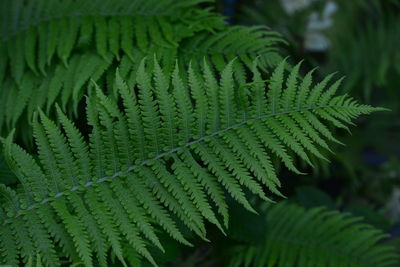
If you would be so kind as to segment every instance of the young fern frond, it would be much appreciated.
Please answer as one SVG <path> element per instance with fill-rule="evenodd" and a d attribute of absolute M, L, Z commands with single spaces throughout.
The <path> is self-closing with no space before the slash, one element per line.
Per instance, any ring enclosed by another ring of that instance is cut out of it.
<path fill-rule="evenodd" d="M 353 266 L 374 267 L 397 266 L 399 257 L 394 246 L 381 244 L 382 240 L 387 237 L 382 231 L 362 222 L 361 218 L 354 217 L 349 214 L 336 211 L 331 211 L 324 208 L 314 208 L 307 210 L 295 204 L 284 202 L 275 205 L 271 205 L 267 208 L 266 223 L 266 235 L 259 245 L 238 246 L 232 249 L 232 258 L 230 258 L 230 267 L 248 266 L 261 267 L 270 267 L 297 266 L 301 267 L 316 266 Z"/>
<path fill-rule="evenodd" d="M 255 212 L 245 194 L 249 192 L 271 202 L 271 194 L 264 189 L 279 195 L 280 184 L 270 157 L 276 156 L 292 171 L 299 173 L 293 158 L 294 154 L 311 165 L 310 156 L 323 157 L 321 151 L 328 149 L 327 141 L 333 138 L 326 125 L 346 127 L 355 117 L 381 109 L 357 104 L 351 97 L 333 95 L 336 85 L 327 86 L 326 80 L 312 87 L 309 77 L 302 81 L 297 75 L 298 68 L 294 68 L 286 79 L 286 61 L 280 63 L 265 86 L 256 62 L 252 63 L 253 78 L 244 84 L 234 79 L 234 61 L 229 62 L 220 73 L 214 73 L 205 60 L 199 72 L 190 66 L 188 72 L 180 71 L 178 62 L 172 74 L 156 60 L 142 59 L 135 74 L 134 89 L 130 89 L 117 70 L 115 80 L 118 102 L 107 96 L 98 88 L 87 97 L 87 120 L 92 129 L 87 142 L 67 117 L 57 107 L 61 130 L 40 110 L 33 121 L 35 140 L 39 153 L 37 158 L 28 154 L 12 142 L 12 134 L 4 142 L 6 158 L 20 181 L 21 189 L 16 192 L 5 186 L 1 186 L 1 207 L 0 245 L 3 264 L 18 265 L 20 255 L 24 263 L 40 254 L 45 266 L 59 266 L 61 256 L 67 256 L 71 262 L 81 261 L 86 266 L 106 266 L 106 253 L 110 250 L 124 263 L 122 242 L 129 243 L 137 253 L 156 266 L 148 247 L 153 245 L 163 250 L 157 234 L 160 228 L 181 243 L 190 245 L 181 228 L 187 228 L 206 240 L 205 220 L 223 230 L 228 226 L 228 213 L 225 199 L 226 193 L 251 212 Z M 21 224 L 31 234 L 21 237 L 15 233 Z M 314 96 L 307 102 L 305 96 Z M 313 127 L 304 127 L 303 122 Z"/>

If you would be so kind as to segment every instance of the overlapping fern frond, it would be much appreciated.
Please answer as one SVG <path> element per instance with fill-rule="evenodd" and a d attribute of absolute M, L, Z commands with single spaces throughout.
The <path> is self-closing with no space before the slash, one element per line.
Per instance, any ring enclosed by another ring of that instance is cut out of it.
<path fill-rule="evenodd" d="M 236 57 L 249 65 L 256 55 L 260 55 L 260 67 L 275 66 L 280 57 L 274 46 L 282 40 L 276 34 L 264 28 L 225 27 L 222 16 L 212 12 L 207 8 L 196 8 L 198 4 L 210 2 L 206 0 L 174 1 L 169 0 L 155 1 L 142 0 L 128 1 L 52 1 L 51 5 L 46 1 L 7 0 L 2 2 L 2 40 L 0 44 L 0 134 L 5 135 L 21 121 L 31 123 L 33 111 L 39 106 L 48 114 L 55 111 L 54 107 L 56 102 L 66 111 L 76 110 L 91 79 L 102 85 L 112 84 L 116 66 L 122 65 L 120 74 L 124 77 L 132 69 L 136 70 L 140 61 L 144 56 L 156 54 L 165 67 L 169 66 L 172 71 L 177 57 L 183 69 L 191 60 L 194 68 L 206 58 L 211 65 L 220 71 L 227 62 Z M 238 78 L 242 77 L 245 71 L 242 66 L 241 74 Z M 240 65 L 235 64 L 238 75 Z"/>
<path fill-rule="evenodd" d="M 0 45 L 0 79 L 2 83 L 0 90 L 2 109 L 0 120 L 0 127 L 7 125 L 9 130 L 14 127 L 22 113 L 26 111 L 28 122 L 32 117 L 32 110 L 47 105 L 47 111 L 56 100 L 63 105 L 74 96 L 73 103 L 77 106 L 77 93 L 89 79 L 98 80 L 114 61 L 125 55 L 133 61 L 138 58 L 135 53 L 143 54 L 150 50 L 168 48 L 173 52 L 182 38 L 193 35 L 197 31 L 222 29 L 223 23 L 221 17 L 208 11 L 193 8 L 202 1 L 197 0 L 180 2 L 167 0 L 157 1 L 138 0 L 132 1 L 54 1 L 50 2 L 41 0 L 27 1 L 22 0 L 12 1 L 2 1 L 2 41 Z"/>
<path fill-rule="evenodd" d="M 258 56 L 259 66 L 265 69 L 267 66 L 276 66 L 282 59 L 277 50 L 276 44 L 285 42 L 281 38 L 279 34 L 270 30 L 264 26 L 245 27 L 239 26 L 234 26 L 222 31 L 212 34 L 206 32 L 197 35 L 193 38 L 185 39 L 181 45 L 180 49 L 182 54 L 182 59 L 187 62 L 192 61 L 197 62 L 204 57 L 220 72 L 233 57 L 237 57 L 243 64 L 251 69 L 251 65 L 254 58 Z"/>
<path fill-rule="evenodd" d="M 297 266 L 301 267 L 318 266 L 378 267 L 391 266 L 397 266 L 399 259 L 395 247 L 380 243 L 387 237 L 382 231 L 362 222 L 362 219 L 349 214 L 336 211 L 331 211 L 324 208 L 314 208 L 307 210 L 295 204 L 283 202 L 276 205 L 270 205 L 267 209 L 266 230 L 266 236 L 259 246 L 239 246 L 232 250 L 232 256 L 229 267 L 245 266 L 270 267 Z"/>
<path fill-rule="evenodd" d="M 45 74 L 47 69 L 56 55 L 66 65 L 71 54 L 74 50 L 87 48 L 92 42 L 98 54 L 106 59 L 108 51 L 118 57 L 121 50 L 133 59 L 132 46 L 138 47 L 145 52 L 153 46 L 170 47 L 176 47 L 178 41 L 185 37 L 192 35 L 197 31 L 222 29 L 224 25 L 221 16 L 211 12 L 195 8 L 199 3 L 210 1 L 206 0 L 174 1 L 170 0 L 157 1 L 153 0 L 141 0 L 129 1 L 125 0 L 113 1 L 78 1 L 74 0 L 64 1 L 55 0 L 51 2 L 40 0 L 27 1 L 23 0 L 11 1 L 2 1 L 2 42 L 1 51 L 3 55 L 1 66 L 11 63 L 11 72 L 16 81 L 20 81 L 26 66 L 36 73 L 40 71 Z"/>
<path fill-rule="evenodd" d="M 228 210 L 225 198 L 226 193 L 250 211 L 255 212 L 246 197 L 247 191 L 269 201 L 272 194 L 279 195 L 280 183 L 271 160 L 272 156 L 279 158 L 289 170 L 299 173 L 293 157 L 298 157 L 311 165 L 310 155 L 323 158 L 322 151 L 329 150 L 328 141 L 337 141 L 330 132 L 327 124 L 346 129 L 352 119 L 380 109 L 358 104 L 348 96 L 335 96 L 340 80 L 328 85 L 332 75 L 312 86 L 312 74 L 307 74 L 303 80 L 298 76 L 299 64 L 287 74 L 284 60 L 265 82 L 261 76 L 255 61 L 252 65 L 252 78 L 243 83 L 233 78 L 234 60 L 227 64 L 221 73 L 214 73 L 206 61 L 198 72 L 190 65 L 187 72 L 179 70 L 178 63 L 171 74 L 155 60 L 142 60 L 128 87 L 117 70 L 114 87 L 119 95 L 108 97 L 97 87 L 87 98 L 87 120 L 92 129 L 87 141 L 61 110 L 57 108 L 61 130 L 40 110 L 33 122 L 35 140 L 38 150 L 38 157 L 28 154 L 13 142 L 11 134 L 4 142 L 5 156 L 20 181 L 21 187 L 16 191 L 2 185 L 0 189 L 2 198 L 0 236 L 1 259 L 4 264 L 18 265 L 20 256 L 24 263 L 40 254 L 45 266 L 58 266 L 62 255 L 72 262 L 81 262 L 86 266 L 107 266 L 107 254 L 110 249 L 124 263 L 121 242 L 128 242 L 137 253 L 156 265 L 147 247 L 154 246 L 164 250 L 156 233 L 161 229 L 183 244 L 190 244 L 183 234 L 182 227 L 187 228 L 206 240 L 205 220 L 211 222 L 223 231 L 228 224 Z"/>

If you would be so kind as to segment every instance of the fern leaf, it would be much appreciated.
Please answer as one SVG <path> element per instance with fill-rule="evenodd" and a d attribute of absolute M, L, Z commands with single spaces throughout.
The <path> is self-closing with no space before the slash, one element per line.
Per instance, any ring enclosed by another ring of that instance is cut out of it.
<path fill-rule="evenodd" d="M 36 46 L 36 31 L 35 31 L 31 29 L 27 31 L 24 42 L 24 50 L 25 54 L 26 62 L 28 66 L 35 74 L 37 73 L 36 66 L 36 58 L 35 60 L 36 52 L 35 54 Z"/>
<path fill-rule="evenodd" d="M 63 41 L 59 40 L 58 45 L 58 52 L 59 56 L 65 65 L 67 65 L 67 61 L 74 47 L 74 45 L 76 41 L 79 28 L 78 25 L 80 24 L 80 20 L 75 18 L 73 19 L 66 19 L 62 20 L 61 27 L 61 29 L 65 30 L 65 32 L 63 32 L 61 36 L 63 36 Z"/>
<path fill-rule="evenodd" d="M 92 174 L 90 158 L 88 152 L 89 150 L 87 145 L 84 141 L 83 137 L 74 125 L 68 119 L 62 112 L 61 110 L 57 105 L 57 112 L 60 122 L 64 129 L 74 158 L 76 159 L 77 165 L 77 169 L 79 173 L 76 174 L 77 180 L 82 184 L 88 181 Z"/>
<path fill-rule="evenodd" d="M 75 194 L 70 194 L 68 197 L 71 205 L 81 221 L 85 222 L 85 228 L 88 234 L 88 237 L 93 247 L 93 251 L 96 252 L 97 258 L 101 266 L 105 265 L 107 261 L 106 257 L 106 253 L 109 245 L 106 243 L 106 239 L 102 235 L 101 230 L 94 215 L 91 214 L 85 204 L 84 201 Z"/>
<path fill-rule="evenodd" d="M 137 37 L 137 44 L 140 49 L 145 53 L 148 48 L 148 35 L 147 30 L 145 26 L 146 22 L 146 20 L 141 17 L 137 17 L 134 23 L 135 27 L 135 34 Z"/>
<path fill-rule="evenodd" d="M 19 218 L 13 222 L 12 229 L 14 235 L 15 233 L 17 242 L 18 248 L 21 252 L 21 255 L 23 259 L 23 261 L 26 265 L 28 262 L 30 257 L 35 254 L 35 246 L 32 240 L 26 234 L 29 230 L 26 226 L 23 220 L 21 217 Z"/>
<path fill-rule="evenodd" d="M 154 173 L 151 169 L 147 168 L 143 168 L 143 170 L 138 170 L 140 178 L 144 180 L 145 184 L 152 192 L 158 199 L 165 203 L 165 204 L 172 213 L 177 215 L 187 227 L 204 239 L 205 239 L 204 234 L 202 221 L 199 222 L 193 219 L 196 215 L 192 213 L 197 213 L 197 210 L 193 210 L 192 203 L 188 201 L 184 194 L 182 197 L 176 194 L 176 189 L 169 183 L 176 182 L 164 179 L 160 181 L 159 180 L 161 176 Z"/>
<path fill-rule="evenodd" d="M 125 55 L 130 59 L 129 66 L 137 70 L 137 64 L 143 57 L 155 54 L 163 63 L 166 73 L 170 73 L 166 66 L 173 68 L 177 56 L 181 66 L 192 61 L 193 68 L 198 70 L 204 57 L 211 68 L 222 70 L 231 59 L 238 57 L 238 63 L 233 64 L 235 78 L 241 83 L 245 78 L 246 68 L 251 66 L 252 59 L 259 55 L 263 70 L 278 63 L 266 62 L 275 57 L 280 58 L 272 47 L 282 41 L 274 33 L 262 27 L 232 27 L 224 29 L 223 17 L 211 12 L 209 8 L 195 9 L 197 5 L 207 1 L 188 1 L 184 4 L 170 0 L 155 1 L 139 0 L 131 1 L 125 0 L 114 3 L 107 1 L 93 3 L 88 0 L 79 1 L 45 3 L 41 0 L 21 0 L 19 5 L 23 11 L 6 12 L 0 26 L 2 30 L 2 39 L 0 47 L 1 60 L 0 71 L 6 77 L 5 81 L 1 78 L 0 91 L 10 90 L 7 83 L 11 81 L 19 85 L 26 72 L 35 75 L 31 86 L 23 85 L 20 91 L 29 91 L 35 94 L 31 102 L 19 106 L 21 111 L 28 107 L 27 117 L 23 118 L 24 112 L 13 112 L 11 107 L 0 115 L 1 126 L 4 116 L 14 118 L 6 125 L 11 129 L 24 120 L 31 120 L 33 112 L 38 106 L 46 111 L 46 115 L 50 115 L 55 109 L 55 102 L 60 104 L 65 112 L 71 103 L 75 114 L 85 93 L 87 82 L 91 79 L 97 82 L 102 78 L 113 79 L 114 63 L 121 63 Z M 16 92 L 7 93 L 10 107 L 19 99 Z M 5 10 L 9 11 L 14 8 L 12 0 L 5 0 Z M 2 134 L 9 134 L 8 128 Z"/>
<path fill-rule="evenodd" d="M 138 105 L 137 107 L 137 102 L 136 97 L 134 93 L 129 91 L 127 85 L 122 79 L 118 71 L 116 73 L 116 87 L 119 88 L 119 92 L 121 95 L 125 108 L 125 113 L 127 117 L 128 127 L 129 133 L 130 131 L 131 136 L 135 136 L 132 139 L 134 155 L 136 155 L 136 158 L 143 161 L 146 155 L 145 148 L 145 138 L 144 131 L 141 126 L 142 124 L 142 120 L 140 116 L 140 111 Z"/>
<path fill-rule="evenodd" d="M 24 70 L 25 66 L 24 51 L 24 39 L 23 41 L 24 36 L 22 34 L 18 34 L 11 42 L 12 42 L 12 46 L 10 45 L 8 49 L 8 56 L 9 56 L 12 69 L 11 68 L 11 73 L 15 81 L 20 81 L 22 77 Z"/>
<path fill-rule="evenodd" d="M 285 61 L 282 61 L 279 65 L 275 70 L 271 77 L 271 82 L 269 88 L 270 89 L 268 93 L 269 105 L 269 110 L 273 113 L 277 113 L 280 109 L 280 104 L 279 99 L 281 99 L 281 93 L 283 85 L 283 77 L 284 73 Z"/>
<path fill-rule="evenodd" d="M 35 118 L 33 127 L 37 145 L 40 152 L 40 159 L 43 165 L 44 173 L 45 171 L 46 178 L 50 180 L 49 183 L 50 193 L 51 191 L 54 195 L 63 191 L 66 185 L 66 181 L 62 177 L 61 173 L 57 165 L 56 160 L 54 156 L 54 152 L 52 150 L 43 128 Z"/>
<path fill-rule="evenodd" d="M 224 69 L 221 74 L 219 101 L 221 112 L 220 111 L 221 121 L 221 127 L 223 128 L 228 127 L 236 121 L 233 115 L 233 110 L 236 110 L 234 103 L 235 95 L 234 97 L 234 92 L 230 89 L 234 87 L 232 76 L 233 69 L 232 71 L 234 61 L 231 61 Z"/>
<path fill-rule="evenodd" d="M 76 186 L 80 183 L 76 178 L 79 174 L 77 167 L 75 164 L 75 159 L 72 154 L 68 145 L 65 137 L 56 125 L 46 117 L 42 111 L 39 111 L 41 122 L 46 133 L 48 139 L 48 143 L 50 147 L 54 154 L 55 160 L 57 161 L 56 164 L 59 168 L 61 172 L 61 176 L 68 181 L 67 184 L 73 187 Z"/>
<path fill-rule="evenodd" d="M 179 73 L 179 67 L 177 63 L 176 64 L 172 76 L 173 94 L 176 105 L 176 109 L 179 110 L 177 116 L 179 121 L 177 124 L 182 135 L 180 135 L 178 140 L 178 144 L 181 145 L 189 141 L 191 135 L 193 131 L 192 126 L 193 128 L 193 117 L 192 119 L 193 108 L 190 101 L 191 101 L 190 97 L 188 93 L 187 86 L 182 80 Z"/>
<path fill-rule="evenodd" d="M 284 101 L 282 104 L 284 110 L 287 110 L 294 104 L 293 101 L 295 97 L 298 76 L 299 74 L 299 70 L 302 62 L 299 62 L 292 70 L 287 80 L 286 85 L 285 93 L 283 97 Z"/>
<path fill-rule="evenodd" d="M 100 56 L 104 58 L 106 57 L 107 51 L 107 25 L 105 19 L 101 17 L 95 17 L 94 20 L 94 25 L 96 33 L 96 48 Z"/>
<path fill-rule="evenodd" d="M 176 131 L 175 120 L 177 116 L 176 111 L 175 104 L 171 95 L 169 92 L 169 85 L 170 83 L 166 76 L 167 74 L 164 73 L 155 57 L 154 62 L 154 79 L 155 89 L 154 87 L 155 94 L 158 104 L 163 126 L 162 128 L 167 129 L 164 136 L 165 139 L 168 140 L 166 150 L 171 149 L 176 146 L 176 139 L 175 141 Z"/>
<path fill-rule="evenodd" d="M 211 131 L 215 131 L 219 129 L 220 119 L 220 111 L 218 107 L 218 103 L 219 95 L 218 96 L 219 87 L 217 82 L 214 76 L 214 74 L 207 62 L 204 59 L 203 64 L 203 75 L 205 83 L 207 96 L 209 100 L 210 110 L 208 113 L 208 127 Z"/>
<path fill-rule="evenodd" d="M 74 242 L 77 251 L 80 257 L 86 266 L 93 266 L 92 254 L 90 248 L 89 242 L 89 238 L 85 229 L 84 223 L 78 217 L 73 215 L 69 212 L 66 204 L 64 200 L 58 199 L 52 203 L 53 208 L 54 208 L 58 215 L 63 221 L 69 234 L 70 234 Z"/>
<path fill-rule="evenodd" d="M 313 69 L 313 70 L 307 73 L 302 81 L 299 86 L 299 89 L 297 93 L 298 94 L 296 98 L 297 100 L 297 107 L 298 109 L 302 107 L 308 95 L 309 91 L 309 87 L 311 86 L 312 82 L 312 75 L 315 69 Z"/>
<path fill-rule="evenodd" d="M 197 124 L 194 129 L 197 129 L 197 134 L 200 136 L 204 136 L 206 131 L 206 126 L 207 112 L 208 106 L 206 98 L 202 93 L 202 84 L 199 80 L 199 78 L 196 74 L 190 63 L 188 73 L 188 78 L 189 84 L 192 89 L 190 91 L 193 99 L 195 100 L 197 108 L 194 110 L 196 117 L 198 126 Z M 214 101 L 218 104 L 217 95 Z M 213 117 L 216 114 L 211 113 Z"/>
<path fill-rule="evenodd" d="M 362 222 L 360 218 L 353 217 L 349 214 L 326 210 L 325 208 L 315 208 L 308 210 L 293 204 L 285 202 L 273 206 L 269 206 L 266 224 L 267 233 L 265 238 L 259 246 L 243 246 L 232 251 L 236 252 L 230 260 L 230 266 L 312 266 L 316 265 L 321 266 L 394 266 L 398 261 L 398 256 L 393 247 L 380 242 L 386 236 L 380 231 Z"/>
<path fill-rule="evenodd" d="M 89 145 L 90 149 L 90 152 L 93 169 L 98 177 L 104 176 L 105 161 L 104 156 L 105 156 L 104 149 L 101 145 L 102 145 L 102 139 L 101 134 L 99 130 L 100 127 L 97 118 L 98 114 L 95 108 L 95 104 L 94 99 L 87 99 L 87 107 L 86 112 L 87 114 L 88 124 L 93 127 L 92 134 L 91 132 Z"/>
<path fill-rule="evenodd" d="M 175 172 L 176 176 L 180 181 L 185 191 L 188 191 L 191 198 L 193 202 L 204 217 L 212 223 L 216 225 L 223 233 L 224 231 L 212 209 L 208 202 L 207 202 L 205 193 L 202 191 L 201 186 L 197 181 L 189 178 L 191 173 L 191 172 L 178 157 L 175 156 L 174 160 L 175 160 L 174 164 L 172 167 Z"/>
<path fill-rule="evenodd" d="M 133 42 L 132 38 L 133 34 L 133 24 L 132 20 L 127 17 L 123 17 L 120 21 L 121 37 L 121 47 L 126 54 L 127 54 L 132 61 L 134 57 L 133 53 Z"/>
<path fill-rule="evenodd" d="M 56 50 L 58 42 L 58 30 L 60 27 L 60 23 L 57 21 L 53 23 L 49 23 L 45 26 L 47 27 L 46 32 L 47 33 L 46 37 L 42 36 L 39 36 L 39 42 L 43 39 L 47 40 L 46 41 L 46 53 L 47 65 L 50 65 L 51 62 L 54 54 Z M 40 48 L 42 45 L 44 50 L 44 44 L 40 44 Z M 40 35 L 40 30 L 39 33 Z"/>
<path fill-rule="evenodd" d="M 118 260 L 125 266 L 124 244 L 129 244 L 136 253 L 153 264 L 158 264 L 150 252 L 150 246 L 163 247 L 156 233 L 161 229 L 183 244 L 190 245 L 184 230 L 190 230 L 203 239 L 208 240 L 204 221 L 209 221 L 224 231 L 218 220 L 222 217 L 224 227 L 228 225 L 228 208 L 225 198 L 227 194 L 251 212 L 257 213 L 246 196 L 254 194 L 265 200 L 273 200 L 266 193 L 270 191 L 281 197 L 280 183 L 272 163 L 272 157 L 282 161 L 289 170 L 300 173 L 295 164 L 296 156 L 312 166 L 311 158 L 324 157 L 329 141 L 336 141 L 326 126 L 330 122 L 337 126 L 347 127 L 355 117 L 382 109 L 358 104 L 348 96 L 327 96 L 321 87 L 329 87 L 324 82 L 312 87 L 310 74 L 298 85 L 295 80 L 297 70 L 288 75 L 285 60 L 279 65 L 265 85 L 254 61 L 251 91 L 244 93 L 248 99 L 245 103 L 238 92 L 247 82 L 237 80 L 233 61 L 227 64 L 222 72 L 216 73 L 205 63 L 202 71 L 190 65 L 187 71 L 180 69 L 177 63 L 170 79 L 170 65 L 164 66 L 157 61 L 147 65 L 143 58 L 134 74 L 134 88 L 130 89 L 118 70 L 110 86 L 110 97 L 96 83 L 87 98 L 87 123 L 92 128 L 87 141 L 58 106 L 56 110 L 63 131 L 39 109 L 33 120 L 34 135 L 38 151 L 38 161 L 11 142 L 12 135 L 3 141 L 7 158 L 23 189 L 16 192 L 4 186 L 0 187 L 3 200 L 0 209 L 3 222 L 0 228 L 0 234 L 7 238 L 12 235 L 14 224 L 23 223 L 29 232 L 29 236 L 14 235 L 8 242 L 12 244 L 0 243 L 6 263 L 18 263 L 19 257 L 26 263 L 40 254 L 45 265 L 58 266 L 60 261 L 54 247 L 61 246 L 61 254 L 73 262 L 82 261 L 85 266 L 107 265 L 106 255 L 111 250 Z M 282 264 L 279 250 L 274 250 L 268 260 L 273 264 Z M 330 224 L 314 233 L 319 235 L 336 229 Z M 289 213 L 277 217 L 288 223 L 295 220 Z M 364 237 L 371 245 L 375 239 L 373 233 Z M 294 261 L 298 255 L 285 253 L 290 261 Z M 286 105 L 283 98 L 288 95 L 293 99 Z M 313 96 L 313 102 L 306 101 L 305 96 Z M 275 230 L 296 231 L 288 227 Z M 260 85 L 271 90 L 265 94 Z M 321 97 L 327 102 L 323 105 L 319 105 Z M 123 65 L 123 72 L 127 77 L 128 72 Z"/>
<path fill-rule="evenodd" d="M 0 232 L 1 239 L 0 244 L 2 249 L 1 250 L 1 263 L 4 264 L 14 265 L 17 266 L 18 264 L 18 251 L 19 251 L 16 243 L 14 240 L 14 235 L 11 227 L 5 228 L 3 226 Z"/>
<path fill-rule="evenodd" d="M 247 209 L 252 212 L 257 213 L 251 206 L 242 190 L 236 181 L 231 177 L 230 173 L 225 170 L 222 162 L 218 159 L 214 153 L 210 153 L 207 148 L 203 147 L 205 146 L 201 144 L 195 147 L 195 151 L 201 156 L 202 160 L 206 163 L 208 167 L 212 172 L 212 174 L 218 177 L 218 181 L 223 185 L 232 197 L 240 203 Z"/>
<path fill-rule="evenodd" d="M 118 19 L 114 18 L 111 18 L 108 25 L 108 34 L 109 46 L 111 53 L 113 53 L 118 60 L 119 60 L 120 41 L 119 39 L 120 35 L 119 30 L 120 30 L 119 23 Z"/>
<path fill-rule="evenodd" d="M 228 207 L 226 203 L 224 193 L 221 187 L 218 183 L 216 178 L 205 171 L 195 160 L 188 150 L 184 150 L 180 156 L 182 157 L 182 160 L 190 170 L 194 173 L 195 177 L 202 185 L 205 191 L 209 194 L 211 198 L 214 202 L 217 207 L 220 214 L 223 218 L 225 227 L 228 227 Z"/>
<path fill-rule="evenodd" d="M 250 92 L 253 103 L 251 103 L 251 108 L 252 112 L 251 116 L 262 116 L 265 112 L 265 105 L 266 101 L 265 94 L 264 83 L 261 77 L 261 74 L 257 68 L 258 57 L 253 63 L 252 65 L 252 69 L 251 69 L 253 77 L 252 79 Z"/>
<path fill-rule="evenodd" d="M 323 89 L 326 88 L 326 87 L 328 83 L 332 78 L 334 74 L 330 74 L 327 76 L 319 83 L 313 88 L 312 92 L 309 96 L 307 100 L 307 103 L 308 105 L 316 103 L 319 98 L 321 94 Z"/>
<path fill-rule="evenodd" d="M 14 173 L 18 176 L 26 191 L 30 193 L 35 200 L 38 201 L 46 197 L 46 190 L 47 186 L 46 179 L 44 174 L 40 168 L 36 163 L 32 156 L 27 153 L 20 147 L 12 143 L 11 138 L 14 135 L 10 135 L 9 139 L 6 139 L 4 148 L 5 157 L 8 162 L 9 166 L 14 169 Z M 29 166 L 30 170 L 28 171 L 24 170 L 21 165 L 17 164 L 20 162 L 25 166 Z"/>
<path fill-rule="evenodd" d="M 63 80 L 65 72 L 64 66 L 60 65 L 58 65 L 56 69 L 55 68 L 54 73 L 50 82 L 47 94 L 46 113 L 48 114 L 55 101 L 63 87 Z"/>
<path fill-rule="evenodd" d="M 165 252 L 165 251 L 156 234 L 154 228 L 151 224 L 147 215 L 146 211 L 140 206 L 138 201 L 134 197 L 130 197 L 130 193 L 124 186 L 120 181 L 113 182 L 113 187 L 114 191 L 118 198 L 121 203 L 126 210 L 130 217 L 138 226 L 138 227 L 149 240 L 162 251 Z"/>
<path fill-rule="evenodd" d="M 142 181 L 136 181 L 133 185 L 131 180 L 128 180 L 128 185 L 130 189 L 147 211 L 150 216 L 158 221 L 160 225 L 164 228 L 165 231 L 175 239 L 180 242 L 187 245 L 191 246 L 191 244 L 184 238 L 174 222 L 171 218 L 169 214 L 165 210 L 154 198 L 150 192 L 145 186 Z"/>
<path fill-rule="evenodd" d="M 10 119 L 10 125 L 15 125 L 21 115 L 24 111 L 27 105 L 27 104 L 31 98 L 33 93 L 33 88 L 37 85 L 34 78 L 31 73 L 27 73 L 23 76 L 21 84 L 19 86 L 18 95 L 14 104 L 14 108 L 12 117 Z"/>
<path fill-rule="evenodd" d="M 234 133 L 225 133 L 223 137 L 230 147 L 236 152 L 243 162 L 247 167 L 261 183 L 267 186 L 269 190 L 278 195 L 282 195 L 277 188 L 280 184 L 271 161 L 270 157 L 265 153 L 260 141 L 256 137 L 253 132 L 248 129 L 242 128 L 244 129 L 238 129 L 236 134 Z"/>

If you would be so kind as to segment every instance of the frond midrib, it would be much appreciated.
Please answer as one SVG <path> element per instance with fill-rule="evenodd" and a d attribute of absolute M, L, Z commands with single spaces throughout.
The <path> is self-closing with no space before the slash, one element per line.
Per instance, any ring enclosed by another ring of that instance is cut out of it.
<path fill-rule="evenodd" d="M 112 175 L 108 176 L 104 176 L 94 181 L 90 181 L 83 185 L 75 186 L 71 188 L 58 193 L 51 197 L 46 198 L 41 201 L 31 205 L 24 209 L 19 209 L 14 217 L 10 217 L 4 220 L 2 224 L 3 226 L 8 224 L 11 220 L 17 218 L 27 212 L 35 209 L 39 206 L 43 205 L 55 199 L 59 198 L 63 196 L 69 192 L 79 192 L 78 189 L 82 189 L 91 187 L 95 184 L 98 184 L 117 178 L 122 175 L 127 174 L 133 170 L 144 166 L 149 163 L 160 159 L 166 156 L 171 155 L 177 152 L 185 149 L 191 146 L 213 137 L 220 134 L 239 127 L 249 123 L 261 120 L 266 118 L 284 115 L 289 114 L 328 108 L 347 108 L 342 105 L 322 105 L 320 106 L 316 106 L 283 111 L 261 115 L 254 118 L 250 118 L 237 123 L 225 128 L 203 136 L 195 140 L 188 142 L 182 146 L 176 147 L 170 150 L 156 155 L 155 157 L 144 160 L 139 164 L 129 166 L 125 170 L 121 170 L 116 172 Z"/>

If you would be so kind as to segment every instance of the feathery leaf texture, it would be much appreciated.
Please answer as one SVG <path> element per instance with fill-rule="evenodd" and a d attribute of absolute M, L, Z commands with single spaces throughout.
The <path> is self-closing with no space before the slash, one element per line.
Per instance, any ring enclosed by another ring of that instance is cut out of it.
<path fill-rule="evenodd" d="M 134 86 L 129 86 L 117 70 L 113 82 L 118 96 L 106 96 L 96 84 L 87 98 L 87 120 L 92 130 L 87 141 L 70 120 L 57 108 L 61 129 L 41 111 L 35 114 L 33 124 L 35 140 L 38 150 L 38 157 L 30 155 L 12 142 L 13 134 L 4 140 L 5 158 L 20 181 L 20 190 L 15 191 L 3 185 L 0 190 L 2 200 L 0 208 L 0 247 L 2 263 L 17 265 L 20 259 L 25 263 L 39 255 L 45 266 L 60 266 L 60 255 L 65 256 L 72 262 L 81 262 L 86 266 L 107 266 L 106 255 L 110 249 L 124 264 L 122 242 L 127 242 L 142 257 L 157 265 L 148 248 L 154 246 L 164 251 L 156 232 L 162 229 L 180 243 L 191 245 L 182 233 L 182 227 L 188 228 L 206 241 L 205 220 L 224 231 L 228 224 L 228 210 L 225 198 L 227 194 L 251 212 L 255 212 L 245 195 L 249 192 L 271 202 L 271 193 L 278 195 L 280 185 L 271 157 L 278 157 L 288 169 L 300 174 L 296 166 L 294 155 L 311 165 L 310 155 L 323 158 L 321 151 L 329 149 L 325 141 L 334 141 L 327 124 L 347 129 L 353 118 L 381 109 L 358 104 L 348 96 L 335 96 L 336 84 L 329 86 L 327 79 L 314 86 L 309 78 L 299 78 L 295 67 L 287 77 L 286 61 L 282 61 L 271 75 L 266 86 L 255 60 L 252 64 L 252 78 L 242 83 L 233 77 L 236 60 L 229 62 L 221 72 L 215 73 L 205 60 L 198 72 L 190 65 L 188 72 L 179 70 L 179 61 L 171 72 L 155 59 L 142 59 L 135 74 Z M 18 231 L 26 231 L 25 235 L 18 235 Z"/>
<path fill-rule="evenodd" d="M 299 206 L 284 201 L 276 205 L 271 205 L 267 208 L 266 231 L 266 237 L 259 245 L 239 246 L 232 250 L 233 254 L 229 266 L 233 267 L 244 266 L 270 267 L 297 266 L 301 267 L 316 266 L 380 267 L 389 266 L 397 266 L 399 257 L 394 246 L 382 244 L 382 240 L 387 237 L 382 231 L 362 222 L 362 218 L 354 217 L 349 214 L 336 211 L 331 211 L 324 208 L 314 208 L 307 210 Z"/>
<path fill-rule="evenodd" d="M 66 111 L 76 111 L 91 79 L 103 85 L 110 83 L 108 74 L 115 73 L 115 66 L 120 65 L 121 76 L 125 78 L 134 70 L 143 57 L 155 54 L 164 66 L 174 67 L 176 57 L 184 68 L 191 60 L 197 67 L 204 57 L 219 71 L 231 60 L 237 56 L 241 62 L 249 64 L 256 56 L 260 55 L 260 65 L 264 67 L 273 66 L 280 58 L 275 46 L 283 40 L 275 33 L 262 27 L 226 27 L 222 16 L 207 9 L 197 8 L 198 4 L 210 2 L 206 0 L 191 0 L 187 1 L 159 0 L 80 1 L 74 0 L 63 1 L 55 0 L 50 3 L 43 0 L 4 0 L 2 4 L 2 17 L 0 28 L 2 39 L 0 43 L 0 134 L 6 135 L 20 122 L 31 122 L 33 113 L 39 106 L 47 115 L 55 111 L 56 102 Z M 235 67 L 238 79 L 243 79 L 245 69 L 236 63 Z"/>

